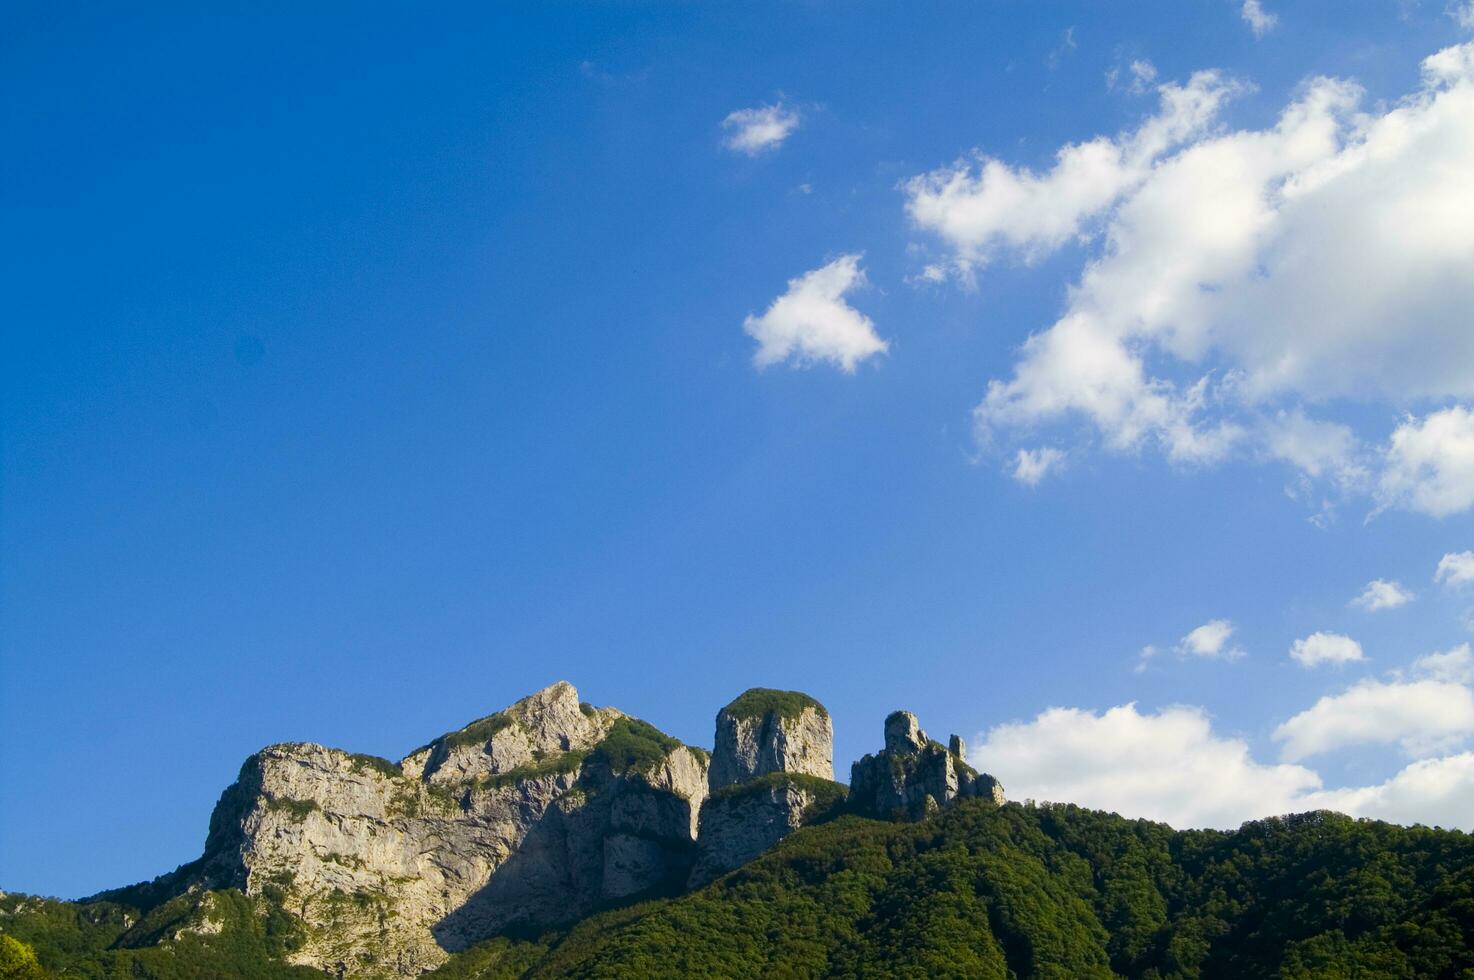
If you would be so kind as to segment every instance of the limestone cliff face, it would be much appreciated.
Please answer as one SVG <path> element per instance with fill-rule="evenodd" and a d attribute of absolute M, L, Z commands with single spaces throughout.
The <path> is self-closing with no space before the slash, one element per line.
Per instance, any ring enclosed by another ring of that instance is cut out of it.
<path fill-rule="evenodd" d="M 774 773 L 723 789 L 709 797 L 702 809 L 697 856 L 686 886 L 696 888 L 752 860 L 805 824 L 832 813 L 845 797 L 844 786 L 816 777 L 785 773 Z"/>
<path fill-rule="evenodd" d="M 279 905 L 301 921 L 302 940 L 289 959 L 351 980 L 415 976 L 445 961 L 448 955 L 516 925 L 537 929 L 573 922 L 603 906 L 702 885 L 750 861 L 800 827 L 845 808 L 846 788 L 832 781 L 832 722 L 822 704 L 798 692 L 750 689 L 717 714 L 713 758 L 619 711 L 582 704 L 574 687 L 561 681 L 485 718 L 442 736 L 397 763 L 306 743 L 271 745 L 248 759 L 213 811 L 203 857 L 150 883 L 124 889 L 126 903 L 151 908 L 184 892 L 210 903 L 212 889 L 239 888 L 263 911 Z M 848 809 L 881 817 L 919 817 L 964 796 L 1004 800 L 997 780 L 970 769 L 958 737 L 947 748 L 927 738 L 912 714 L 899 711 L 885 720 L 885 749 L 854 764 Z"/>
<path fill-rule="evenodd" d="M 549 925 L 580 918 L 600 904 L 684 883 L 693 861 L 698 813 L 707 793 L 707 757 L 618 712 L 581 705 L 573 686 L 561 682 L 410 754 L 400 765 L 310 744 L 275 745 L 253 755 L 215 809 L 204 858 L 179 872 L 194 879 L 173 886 L 239 887 L 250 895 L 273 893 L 306 925 L 307 941 L 292 960 L 347 977 L 410 976 L 435 966 L 452 953 L 514 923 Z"/>
<path fill-rule="evenodd" d="M 804 773 L 828 780 L 833 780 L 833 728 L 828 712 L 820 703 L 803 693 L 755 688 L 746 692 L 721 710 L 717 715 L 715 745 L 710 772 L 710 786 L 713 791 L 774 772 Z"/>
<path fill-rule="evenodd" d="M 984 798 L 1002 805 L 1004 796 L 1001 784 L 990 775 L 978 773 L 964 761 L 965 747 L 961 739 L 954 735 L 948 748 L 930 740 L 911 712 L 896 711 L 885 719 L 885 748 L 879 753 L 865 756 L 851 767 L 850 806 L 857 811 L 884 818 L 920 818 L 960 798 Z"/>
<path fill-rule="evenodd" d="M 756 688 L 746 692 L 718 712 L 710 777 L 711 796 L 701 810 L 696 861 L 687 885 L 694 888 L 749 861 L 844 798 L 844 788 L 833 782 L 832 752 L 833 728 L 826 708 L 803 693 Z"/>

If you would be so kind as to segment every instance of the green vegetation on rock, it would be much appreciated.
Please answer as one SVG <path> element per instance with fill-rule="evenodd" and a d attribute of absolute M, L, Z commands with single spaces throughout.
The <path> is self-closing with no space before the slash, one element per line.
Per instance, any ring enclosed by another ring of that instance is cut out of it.
<path fill-rule="evenodd" d="M 414 755 L 423 750 L 437 744 L 444 745 L 448 750 L 465 746 L 478 746 L 487 744 L 495 734 L 509 727 L 515 722 L 502 711 L 492 715 L 477 720 L 456 731 L 448 733 L 431 743 L 416 750 L 409 754 Z"/>
<path fill-rule="evenodd" d="M 473 789 L 493 789 L 514 786 L 523 781 L 576 772 L 590 753 L 586 751 L 576 750 L 557 754 L 550 757 L 532 762 L 501 773 L 489 774 L 474 780 Z"/>
<path fill-rule="evenodd" d="M 359 772 L 370 770 L 391 779 L 404 777 L 403 770 L 399 764 L 377 756 L 358 753 L 349 753 L 349 758 L 354 771 Z"/>
<path fill-rule="evenodd" d="M 812 799 L 804 813 L 805 824 L 811 824 L 839 814 L 847 798 L 848 789 L 845 785 L 810 774 L 787 772 L 774 772 L 749 780 L 717 789 L 708 797 L 713 801 L 737 800 L 747 796 L 764 794 L 774 789 L 791 786 L 807 793 Z"/>
<path fill-rule="evenodd" d="M 265 804 L 270 811 L 286 811 L 292 819 L 299 821 L 304 820 L 309 814 L 320 809 L 319 805 L 314 799 L 301 800 L 283 797 L 273 798 L 268 797 Z"/>
<path fill-rule="evenodd" d="M 649 723 L 626 715 L 615 721 L 602 741 L 594 749 L 588 758 L 605 766 L 614 774 L 646 774 L 659 767 L 670 753 L 684 745 L 679 740 L 667 735 Z"/>
<path fill-rule="evenodd" d="M 785 720 L 797 720 L 806 709 L 813 709 L 823 717 L 828 717 L 828 712 L 817 700 L 801 692 L 752 687 L 722 709 L 728 714 L 739 719 L 759 719 L 771 712 Z"/>

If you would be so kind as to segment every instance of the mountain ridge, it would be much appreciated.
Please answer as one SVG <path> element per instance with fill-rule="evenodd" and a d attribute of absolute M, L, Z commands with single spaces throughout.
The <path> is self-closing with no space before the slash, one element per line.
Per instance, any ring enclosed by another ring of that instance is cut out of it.
<path fill-rule="evenodd" d="M 616 709 L 593 707 L 562 681 L 426 743 L 397 762 L 307 743 L 278 743 L 251 755 L 215 807 L 201 857 L 155 879 L 72 902 L 0 895 L 0 938 L 34 946 L 41 976 L 233 977 L 456 978 L 595 976 L 1338 976 L 1341 967 L 1387 966 L 1395 976 L 1459 976 L 1474 945 L 1474 847 L 1462 832 L 1395 827 L 1323 813 L 1253 822 L 1236 832 L 1184 831 L 1059 804 L 1008 804 L 996 779 L 966 764 L 962 739 L 932 740 L 908 711 L 886 717 L 883 748 L 853 763 L 849 787 L 832 780 L 832 723 L 824 707 L 805 693 L 752 689 L 718 712 L 711 755 Z M 1303 936 L 1273 923 L 1290 906 Z"/>

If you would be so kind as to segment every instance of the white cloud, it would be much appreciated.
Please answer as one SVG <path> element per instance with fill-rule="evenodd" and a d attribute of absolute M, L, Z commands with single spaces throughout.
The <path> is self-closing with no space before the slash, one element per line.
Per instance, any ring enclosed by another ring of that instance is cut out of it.
<path fill-rule="evenodd" d="M 1276 727 L 1273 739 L 1282 743 L 1282 759 L 1293 762 L 1344 747 L 1362 744 L 1398 744 L 1411 755 L 1426 755 L 1474 732 L 1474 693 L 1460 684 L 1431 680 L 1392 683 L 1366 679 L 1340 694 L 1321 697 L 1313 706 Z"/>
<path fill-rule="evenodd" d="M 1307 795 L 1303 801 L 1306 807 L 1327 808 L 1359 816 L 1406 824 L 1416 823 L 1468 829 L 1474 826 L 1470 816 L 1474 809 L 1474 752 L 1413 762 L 1386 782 L 1374 786 L 1324 791 Z"/>
<path fill-rule="evenodd" d="M 846 295 L 865 281 L 858 254 L 849 254 L 789 281 L 787 291 L 775 300 L 761 316 L 747 315 L 743 329 L 759 343 L 754 362 L 760 369 L 789 359 L 801 366 L 824 360 L 851 374 L 859 362 L 888 350 L 888 343 L 877 336 L 871 320 L 845 302 Z"/>
<path fill-rule="evenodd" d="M 1381 476 L 1378 492 L 1382 505 L 1400 506 L 1437 517 L 1458 513 L 1474 506 L 1474 412 L 1459 405 L 1429 414 L 1421 419 L 1410 418 L 1395 430 L 1386 453 L 1386 466 Z M 1474 314 L 1469 328 L 1474 332 Z"/>
<path fill-rule="evenodd" d="M 1396 581 L 1376 579 L 1368 583 L 1364 590 L 1350 604 L 1370 612 L 1398 608 L 1414 600 L 1416 595 Z"/>
<path fill-rule="evenodd" d="M 1412 666 L 1413 675 L 1451 683 L 1466 684 L 1474 681 L 1474 654 L 1469 643 L 1466 642 L 1447 651 L 1430 654 L 1417 659 Z"/>
<path fill-rule="evenodd" d="M 723 119 L 723 128 L 729 132 L 723 144 L 728 148 L 752 156 L 778 148 L 798 127 L 801 121 L 798 113 L 778 103 L 734 111 Z"/>
<path fill-rule="evenodd" d="M 906 181 L 908 214 L 920 228 L 939 234 L 953 249 L 955 269 L 965 275 L 985 265 L 1000 252 L 1013 250 L 1027 259 L 1053 250 L 1080 235 L 1084 221 L 1101 213 L 1126 190 L 1140 185 L 1163 154 L 1202 133 L 1222 103 L 1239 89 L 1214 71 L 1195 74 L 1187 86 L 1162 85 L 1159 112 L 1135 131 L 1115 139 L 1101 138 L 1060 148 L 1050 171 L 1041 175 L 980 154 Z"/>
<path fill-rule="evenodd" d="M 1133 703 L 1098 713 L 1069 708 L 1049 708 L 1031 722 L 999 725 L 980 737 L 971 759 L 1004 782 L 1011 798 L 1067 802 L 1165 821 L 1178 826 L 1234 826 L 1246 819 L 1291 810 L 1302 793 L 1319 788 L 1321 779 L 1312 771 L 1297 765 L 1265 765 L 1254 762 L 1245 741 L 1215 736 L 1207 715 L 1197 707 L 1171 707 L 1154 714 L 1141 714 Z"/>
<path fill-rule="evenodd" d="M 1161 85 L 1162 105 L 1134 131 L 1061 147 L 1052 169 L 1040 174 L 985 155 L 907 181 L 907 210 L 918 229 L 937 235 L 963 279 L 1007 255 L 1029 262 L 1072 242 L 1084 241 L 1093 249 L 1058 321 L 1022 344 L 1011 377 L 993 379 L 974 413 L 981 437 L 997 445 L 999 434 L 1086 423 L 1107 450 L 1129 452 L 1155 446 L 1177 462 L 1207 464 L 1233 456 L 1283 460 L 1345 492 L 1373 492 L 1379 504 L 1443 515 L 1474 506 L 1474 413 L 1452 402 L 1474 396 L 1474 181 L 1474 43 L 1446 49 L 1424 60 L 1421 86 L 1403 99 L 1366 107 L 1359 87 L 1349 81 L 1311 78 L 1268 128 L 1231 130 L 1219 123 L 1220 110 L 1241 87 L 1215 73 L 1198 73 L 1186 86 Z M 1405 421 L 1379 451 L 1387 430 L 1360 432 L 1331 413 L 1349 402 L 1406 405 L 1421 402 L 1444 406 Z"/>
<path fill-rule="evenodd" d="M 1265 10 L 1260 0 L 1244 0 L 1240 11 L 1242 19 L 1248 24 L 1256 37 L 1261 37 L 1274 27 L 1278 21 L 1278 16 Z"/>
<path fill-rule="evenodd" d="M 1139 59 L 1131 62 L 1127 69 L 1131 77 L 1131 81 L 1126 86 L 1126 90 L 1132 94 L 1141 95 L 1147 92 L 1157 77 L 1157 69 L 1149 60 Z M 1120 82 L 1121 76 L 1121 71 L 1119 67 L 1113 67 L 1106 76 L 1108 90 L 1116 90 Z"/>
<path fill-rule="evenodd" d="M 1440 559 L 1435 574 L 1434 581 L 1450 587 L 1457 587 L 1474 581 L 1474 550 L 1455 553 L 1447 553 Z"/>
<path fill-rule="evenodd" d="M 1160 652 L 1158 648 L 1154 645 L 1149 644 L 1145 646 L 1139 651 L 1137 663 L 1134 669 L 1134 673 L 1144 673 L 1148 667 L 1149 661 L 1157 656 Z"/>
<path fill-rule="evenodd" d="M 1065 459 L 1065 453 L 1053 447 L 1041 447 L 1033 450 L 1019 449 L 1016 455 L 1012 474 L 1015 480 L 1031 487 L 1035 486 L 1049 474 L 1063 467 Z"/>
<path fill-rule="evenodd" d="M 1179 655 L 1215 659 L 1235 660 L 1244 656 L 1244 652 L 1241 648 L 1227 646 L 1236 628 L 1231 621 L 1224 619 L 1216 619 L 1208 622 L 1194 629 L 1184 636 L 1177 646 Z"/>
<path fill-rule="evenodd" d="M 1178 827 L 1234 827 L 1248 819 L 1322 808 L 1391 821 L 1474 828 L 1474 754 L 1466 753 L 1412 763 L 1385 782 L 1373 786 L 1324 789 L 1321 775 L 1301 765 L 1256 762 L 1244 740 L 1216 734 L 1202 708 L 1177 706 L 1146 714 L 1128 703 L 1100 713 L 1070 708 L 1050 708 L 1032 721 L 1000 725 L 978 736 L 970 761 L 1002 779 L 1011 798 L 1068 802 L 1163 821 Z"/>
<path fill-rule="evenodd" d="M 1474 29 L 1474 0 L 1466 0 L 1462 3 L 1451 5 L 1448 10 L 1449 14 L 1463 27 L 1467 29 Z"/>
<path fill-rule="evenodd" d="M 1046 56 L 1046 66 L 1051 70 L 1057 69 L 1064 58 L 1079 47 L 1074 37 L 1075 28 L 1071 25 L 1062 34 L 1060 44 Z"/>
<path fill-rule="evenodd" d="M 1318 632 L 1294 641 L 1289 652 L 1290 657 L 1306 669 L 1327 663 L 1338 665 L 1365 659 L 1362 648 L 1358 642 L 1348 636 L 1325 632 Z"/>

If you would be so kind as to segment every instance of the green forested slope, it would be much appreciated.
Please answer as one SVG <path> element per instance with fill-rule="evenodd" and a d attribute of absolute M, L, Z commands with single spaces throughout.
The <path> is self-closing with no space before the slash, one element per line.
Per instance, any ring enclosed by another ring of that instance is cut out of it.
<path fill-rule="evenodd" d="M 1232 833 L 1186 831 L 1063 805 L 1035 807 L 968 802 L 919 824 L 886 823 L 849 816 L 800 831 L 755 862 L 695 893 L 599 914 L 565 933 L 532 940 L 502 937 L 460 955 L 432 976 L 436 980 L 515 977 L 1108 977 L 1474 977 L 1474 838 L 1459 832 L 1393 826 L 1323 813 L 1256 822 Z M 57 903 L 17 915 L 15 895 L 0 903 L 0 931 L 33 944 L 43 966 L 77 976 L 226 977 L 310 975 L 307 971 L 265 971 L 292 943 L 290 927 L 237 893 L 217 893 L 220 933 L 173 938 L 166 906 L 139 920 L 135 909 Z M 103 947 L 161 941 L 165 946 L 99 953 Z"/>
<path fill-rule="evenodd" d="M 1185 832 L 1068 806 L 994 808 L 971 802 L 921 824 L 891 824 L 849 817 L 796 834 L 759 860 L 694 895 L 597 916 L 554 942 L 520 947 L 505 941 L 444 968 L 441 977 L 655 977 L 664 976 L 861 977 L 1474 977 L 1474 840 L 1462 833 L 1356 821 L 1331 813 L 1249 823 L 1237 833 Z M 521 958 L 540 952 L 530 970 Z"/>

